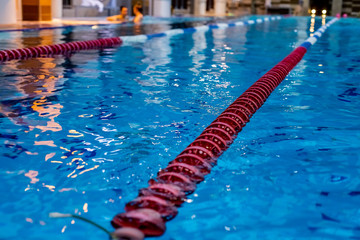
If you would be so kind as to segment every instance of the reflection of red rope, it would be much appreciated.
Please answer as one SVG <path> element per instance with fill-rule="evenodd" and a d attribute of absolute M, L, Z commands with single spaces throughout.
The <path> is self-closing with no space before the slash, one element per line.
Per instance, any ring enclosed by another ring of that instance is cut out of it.
<path fill-rule="evenodd" d="M 91 49 L 96 49 L 101 48 L 110 47 L 122 44 L 122 40 L 117 37 L 113 38 L 107 38 L 94 40 L 73 42 L 53 45 L 50 45 L 34 47 L 18 49 L 10 50 L 4 50 L 0 51 L 0 62 L 10 61 L 16 59 L 23 59 L 39 57 L 44 56 L 50 56 L 62 54 L 66 54 L 82 50 Z"/>
<path fill-rule="evenodd" d="M 216 163 L 217 158 L 227 149 L 251 117 L 264 103 L 271 93 L 283 80 L 290 71 L 302 58 L 306 52 L 306 48 L 300 46 L 258 80 L 238 98 L 204 130 L 196 140 L 192 143 L 165 168 L 158 173 L 156 180 L 149 180 L 149 187 L 140 190 L 139 196 L 134 200 L 128 203 L 125 208 L 126 212 L 116 215 L 111 222 L 115 228 L 128 227 L 139 229 L 147 236 L 158 236 L 163 234 L 165 230 L 165 222 L 175 217 L 177 213 L 177 209 L 185 200 L 185 196 L 193 192 L 196 187 L 196 183 L 203 181 L 205 175 L 209 173 L 211 169 Z"/>

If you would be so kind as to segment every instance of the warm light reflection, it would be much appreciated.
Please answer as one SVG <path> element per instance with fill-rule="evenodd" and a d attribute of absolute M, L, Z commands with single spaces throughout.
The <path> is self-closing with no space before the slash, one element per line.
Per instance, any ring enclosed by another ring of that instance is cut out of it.
<path fill-rule="evenodd" d="M 88 211 L 88 203 L 85 203 L 83 207 L 84 213 L 87 213 Z"/>
<path fill-rule="evenodd" d="M 31 155 L 38 155 L 38 153 L 36 152 L 25 151 L 26 154 Z"/>
<path fill-rule="evenodd" d="M 141 24 L 137 23 L 135 23 L 133 27 L 133 35 L 137 35 L 142 34 L 142 31 Z"/>
<path fill-rule="evenodd" d="M 79 115 L 78 117 L 85 118 L 90 118 L 94 116 L 91 114 L 81 114 L 83 115 Z"/>
<path fill-rule="evenodd" d="M 55 119 L 61 114 L 62 105 L 57 102 L 57 97 L 56 92 L 58 89 L 58 80 L 64 77 L 57 67 L 57 63 L 52 57 L 47 58 L 35 58 L 22 61 L 11 61 L 1 67 L 3 72 L 9 74 L 20 71 L 26 73 L 14 79 L 14 86 L 17 91 L 16 100 L 22 105 L 24 110 L 20 110 L 14 105 L 7 105 L 0 102 L 0 112 L 11 120 L 14 124 L 27 127 L 24 133 L 28 133 L 39 128 L 43 133 L 47 131 L 56 132 L 63 130 L 61 126 Z M 52 34 L 38 35 L 34 32 L 30 38 L 27 34 L 20 38 L 21 43 L 17 48 L 29 47 L 41 45 L 50 45 L 54 43 Z M 35 138 L 41 137 L 40 141 L 34 141 L 34 146 L 40 146 L 57 147 L 52 138 L 46 139 L 47 135 L 36 132 Z M 31 179 L 31 185 L 40 181 L 37 177 L 40 172 L 31 170 L 23 175 Z M 59 161 L 51 161 L 55 154 L 54 152 L 51 153 L 44 153 L 46 162 L 48 159 L 52 163 L 59 163 Z M 54 185 L 42 183 L 42 186 L 53 192 L 56 190 Z M 38 154 L 27 151 L 27 154 L 31 155 Z M 24 191 L 31 190 L 30 184 Z"/>
<path fill-rule="evenodd" d="M 311 17 L 315 17 L 316 15 L 316 10 L 314 8 L 311 12 Z"/>
<path fill-rule="evenodd" d="M 44 145 L 52 147 L 56 147 L 56 146 L 52 140 L 48 140 L 50 141 L 36 141 L 35 140 L 34 145 Z"/>
<path fill-rule="evenodd" d="M 86 172 L 88 172 L 96 169 L 100 166 L 98 165 L 96 165 L 92 168 L 91 168 L 84 170 L 78 174 L 80 175 Z"/>
<path fill-rule="evenodd" d="M 74 178 L 78 175 L 75 174 L 73 177 L 73 174 L 77 171 L 75 170 L 74 170 L 69 174 L 67 176 L 68 178 L 72 177 L 70 178 Z"/>
<path fill-rule="evenodd" d="M 58 163 L 62 164 L 64 162 L 60 161 L 51 161 L 51 163 Z"/>
<path fill-rule="evenodd" d="M 311 17 L 310 30 L 309 28 L 310 32 L 311 33 L 313 33 L 315 30 L 315 15 L 312 15 Z M 313 34 L 309 34 L 311 35 L 309 36 L 313 36 Z"/>
<path fill-rule="evenodd" d="M 36 128 L 39 128 L 44 131 L 59 131 L 60 127 L 59 124 L 55 123 L 54 118 L 60 114 L 61 105 L 54 105 L 46 99 L 53 96 L 56 89 L 56 80 L 63 77 L 61 76 L 56 77 L 55 71 L 53 70 L 56 66 L 54 58 L 35 58 L 24 61 L 11 61 L 1 67 L 4 73 L 12 74 L 19 70 L 26 71 L 26 75 L 16 78 L 14 84 L 20 97 L 19 100 L 24 101 L 25 104 L 34 104 L 31 108 L 36 112 L 38 112 L 40 118 L 49 118 L 50 120 L 44 127 L 41 123 L 38 127 L 39 122 L 44 122 L 30 115 L 26 115 L 18 111 L 12 106 L 5 106 L 0 103 L 0 112 L 6 116 L 15 124 L 28 126 L 30 131 Z M 21 48 L 42 45 L 49 45 L 54 44 L 53 37 L 55 36 L 51 34 L 42 35 L 39 31 L 37 36 L 35 33 L 30 36 L 26 33 L 22 33 L 25 35 L 19 38 L 19 41 L 15 41 L 16 48 Z M 41 99 L 38 101 L 25 100 L 27 99 Z"/>
<path fill-rule="evenodd" d="M 324 26 L 326 23 L 326 10 L 323 10 L 322 13 L 323 13 L 322 16 L 322 25 Z"/>
<path fill-rule="evenodd" d="M 73 135 L 67 135 L 67 137 L 81 137 L 85 136 L 81 133 L 75 130 L 69 130 L 69 133 Z"/>
<path fill-rule="evenodd" d="M 42 130 L 43 132 L 48 131 L 54 131 L 52 132 L 61 131 L 62 127 L 56 122 L 55 122 L 54 118 L 60 115 L 60 109 L 64 107 L 59 103 L 55 104 L 49 104 L 49 102 L 44 98 L 46 97 L 42 97 L 42 98 L 33 102 L 33 104 L 32 109 L 37 112 L 39 113 L 39 117 L 46 118 L 47 118 L 51 121 L 46 121 L 46 126 L 42 125 L 29 126 L 30 131 L 34 128 L 37 128 Z"/>
<path fill-rule="evenodd" d="M 55 156 L 56 153 L 53 152 L 48 154 L 45 156 L 45 161 L 49 160 L 50 159 Z"/>
<path fill-rule="evenodd" d="M 86 19 L 88 20 L 83 19 L 79 20 L 71 19 L 69 20 L 65 19 L 61 19 L 61 23 L 64 25 L 91 25 L 98 26 L 98 24 L 105 25 L 105 24 L 109 25 L 114 23 L 102 19 L 98 20 L 94 20 Z"/>
<path fill-rule="evenodd" d="M 58 191 L 58 192 L 62 192 L 71 191 L 76 191 L 76 189 L 70 188 L 63 188 L 59 190 Z"/>
<path fill-rule="evenodd" d="M 62 131 L 62 126 L 55 120 L 61 113 L 62 106 L 57 99 L 58 84 L 58 80 L 64 77 L 59 71 L 53 58 L 35 58 L 24 61 L 16 61 L 9 62 L 1 68 L 4 73 L 13 74 L 17 71 L 21 70 L 26 72 L 26 74 L 15 79 L 14 84 L 19 96 L 16 100 L 24 106 L 24 112 L 18 110 L 17 105 L 12 105 L 0 103 L 0 113 L 6 116 L 16 125 L 26 126 L 28 128 L 23 132 L 28 133 L 36 129 L 40 129 L 42 133 L 36 132 L 33 137 L 40 139 L 32 144 L 35 146 L 40 146 L 57 147 L 53 139 L 54 138 L 46 139 L 47 134 L 43 133 L 48 131 L 55 132 Z M 27 47 L 35 45 L 44 45 L 53 44 L 52 37 L 47 36 L 41 37 L 23 38 L 24 46 L 19 46 L 19 48 L 26 46 Z M 36 184 L 41 180 L 37 177 L 40 172 L 32 170 L 23 174 L 30 179 L 30 184 Z M 53 164 L 65 164 L 55 158 L 56 152 L 44 152 L 45 160 Z M 46 188 L 53 193 L 56 189 L 56 186 L 51 184 L 42 183 L 42 187 Z M 71 137 L 79 137 L 83 135 L 75 130 L 70 130 Z M 76 171 L 83 172 L 84 166 L 78 167 Z M 29 191 L 33 189 L 29 184 L 24 190 Z M 39 153 L 25 152 L 30 155 L 36 155 Z M 70 151 L 67 148 L 60 147 L 61 150 Z M 65 225 L 61 232 L 65 231 L 66 227 Z M 30 39 L 32 42 L 25 42 Z M 36 114 L 27 114 L 32 112 Z M 42 41 L 38 42 L 39 38 Z"/>
<path fill-rule="evenodd" d="M 82 170 L 85 166 L 86 162 L 82 163 L 83 164 L 85 165 L 78 165 L 75 170 L 74 170 L 69 174 L 66 176 L 69 178 L 75 178 L 79 175 L 81 175 L 87 172 L 97 169 L 100 165 L 95 165 L 94 167 L 83 170 Z M 80 171 L 78 174 L 75 172 Z M 77 164 L 79 164 L 78 162 Z"/>
<path fill-rule="evenodd" d="M 30 171 L 24 174 L 25 176 L 30 178 L 31 180 L 30 184 L 31 183 L 33 184 L 39 181 L 39 179 L 35 177 L 39 176 L 37 175 L 39 174 L 38 171 L 28 170 Z"/>
<path fill-rule="evenodd" d="M 61 147 L 59 148 L 68 152 L 70 152 L 72 151 L 64 147 L 59 146 Z"/>
<path fill-rule="evenodd" d="M 12 105 L 7 105 L 0 103 L 0 112 L 11 120 L 14 124 L 19 125 L 27 126 L 29 131 L 25 131 L 27 133 L 35 129 L 39 129 L 43 131 L 52 131 L 54 132 L 63 130 L 60 124 L 55 121 L 55 118 L 61 114 L 60 110 L 64 107 L 58 103 L 53 103 L 48 100 L 56 90 L 55 85 L 56 79 L 52 76 L 45 78 L 44 75 L 38 75 L 35 80 L 30 74 L 22 79 L 15 85 L 19 92 L 19 95 L 25 96 L 18 100 L 20 101 L 24 101 L 24 104 L 31 104 L 30 109 L 38 113 L 38 118 L 33 115 L 24 114 L 17 109 Z M 3 71 L 11 73 L 15 67 L 10 64 L 3 67 Z M 42 84 L 38 84 L 40 80 Z M 36 99 L 34 100 L 28 100 L 26 99 Z M 43 121 L 44 118 L 48 120 Z M 35 68 L 33 67 L 29 69 Z"/>
<path fill-rule="evenodd" d="M 72 165 L 72 163 L 77 162 L 76 164 L 79 164 L 79 162 L 82 162 L 82 164 L 86 164 L 83 160 L 82 158 L 74 158 L 70 161 L 72 162 L 67 163 L 67 165 Z"/>
<path fill-rule="evenodd" d="M 47 185 L 43 183 L 43 187 L 45 187 L 49 189 L 50 191 L 54 192 L 55 190 L 55 186 L 49 185 Z"/>

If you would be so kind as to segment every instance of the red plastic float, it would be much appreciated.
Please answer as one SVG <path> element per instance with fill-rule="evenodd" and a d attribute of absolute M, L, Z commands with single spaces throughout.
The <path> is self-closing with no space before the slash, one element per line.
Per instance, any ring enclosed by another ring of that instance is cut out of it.
<path fill-rule="evenodd" d="M 0 50 L 0 62 L 3 62 L 18 59 L 26 59 L 36 57 L 47 57 L 55 55 L 64 54 L 68 54 L 76 52 L 82 50 L 103 48 L 121 45 L 123 41 L 119 37 L 107 38 L 94 40 L 73 42 L 60 44 L 26 48 L 10 50 Z"/>
<path fill-rule="evenodd" d="M 127 204 L 124 213 L 116 215 L 112 220 L 112 224 L 115 228 L 132 227 L 140 230 L 147 236 L 158 236 L 163 234 L 165 230 L 165 222 L 176 216 L 175 206 L 178 207 L 185 201 L 186 196 L 194 191 L 197 183 L 203 181 L 204 175 L 208 174 L 216 163 L 217 158 L 226 150 L 249 120 L 254 113 L 261 107 L 274 89 L 283 81 L 286 76 L 296 65 L 302 58 L 307 51 L 305 47 L 301 46 L 297 48 L 257 81 L 238 98 L 218 117 L 179 155 L 164 169 L 159 172 L 156 180 L 149 180 L 149 187 L 140 190 L 139 197 Z"/>

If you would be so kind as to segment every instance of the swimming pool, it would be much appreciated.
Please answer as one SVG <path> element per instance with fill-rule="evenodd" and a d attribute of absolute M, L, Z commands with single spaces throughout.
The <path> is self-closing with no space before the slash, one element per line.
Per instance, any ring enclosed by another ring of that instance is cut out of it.
<path fill-rule="evenodd" d="M 69 220 L 53 220 L 46 216 L 53 211 L 76 213 L 94 220 L 110 229 L 109 222 L 116 213 L 122 212 L 124 204 L 136 197 L 138 189 L 148 186 L 146 182 L 179 153 L 237 97 L 268 70 L 308 37 L 311 23 L 310 18 L 289 18 L 261 24 L 159 38 L 118 48 L 77 53 L 68 59 L 62 57 L 35 59 L 1 64 L 1 157 L 1 200 L 0 211 L 3 222 L 0 226 L 2 239 L 11 239 L 25 235 L 30 239 L 103 239 L 106 235 L 81 222 Z M 255 115 L 233 144 L 218 161 L 217 165 L 179 211 L 178 216 L 167 224 L 167 231 L 160 239 L 300 239 L 339 239 L 359 237 L 359 152 L 359 95 L 358 84 L 360 63 L 359 56 L 359 19 L 342 19 L 329 29 Z M 50 41 L 72 41 L 100 35 L 96 32 L 77 29 L 73 32 L 43 31 L 29 35 L 16 42 L 13 35 L 1 39 L 7 48 L 18 48 L 16 44 L 37 45 Z M 321 25 L 321 19 L 315 19 L 315 30 Z"/>

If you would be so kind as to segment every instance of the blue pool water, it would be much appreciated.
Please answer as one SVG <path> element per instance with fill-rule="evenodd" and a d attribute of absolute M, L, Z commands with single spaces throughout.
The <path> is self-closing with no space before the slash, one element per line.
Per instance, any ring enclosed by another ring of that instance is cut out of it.
<path fill-rule="evenodd" d="M 311 23 L 310 18 L 292 18 L 261 24 L 160 38 L 112 49 L 85 51 L 66 58 L 61 56 L 8 62 L 0 65 L 1 88 L 0 93 L 0 150 L 0 195 L 0 239 L 15 239 L 25 237 L 32 240 L 49 239 L 107 239 L 105 234 L 80 221 L 48 219 L 48 212 L 76 213 L 89 218 L 110 229 L 110 221 L 115 214 L 122 212 L 125 204 L 135 198 L 139 189 L 147 186 L 147 181 L 179 154 L 212 121 L 247 88 L 309 36 Z M 243 130 L 233 144 L 218 160 L 218 164 L 179 210 L 178 216 L 167 224 L 167 230 L 161 239 L 360 239 L 360 131 L 359 73 L 360 69 L 360 19 L 343 19 L 332 25 L 276 90 Z M 78 40 L 121 33 L 122 28 L 101 28 L 97 30 L 74 28 L 21 33 L 0 33 L 1 47 L 5 49 Z M 315 29 L 321 26 L 321 18 L 315 20 Z M 163 25 L 154 30 L 169 29 L 172 25 Z"/>

